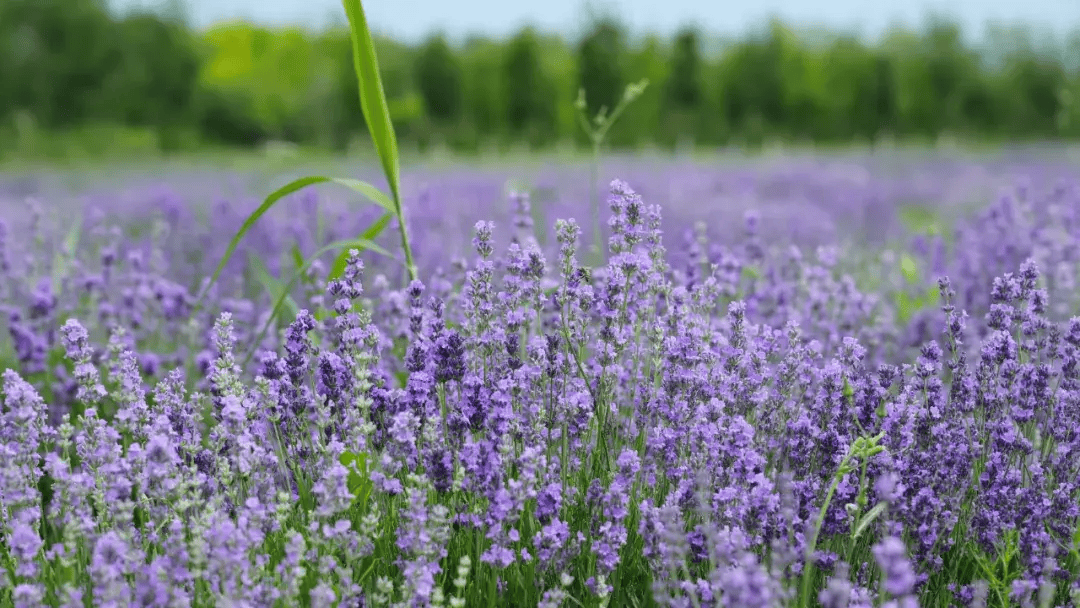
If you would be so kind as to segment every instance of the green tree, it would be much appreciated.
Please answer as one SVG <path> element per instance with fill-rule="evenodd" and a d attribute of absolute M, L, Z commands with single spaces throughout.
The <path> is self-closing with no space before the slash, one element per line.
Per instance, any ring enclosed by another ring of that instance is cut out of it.
<path fill-rule="evenodd" d="M 933 134 L 939 133 L 949 125 L 958 123 L 958 96 L 963 87 L 965 79 L 975 72 L 973 55 L 964 47 L 959 28 L 955 23 L 935 22 L 931 26 L 925 37 L 929 53 L 926 59 L 926 67 L 930 88 L 927 92 L 930 97 L 926 104 L 934 110 L 928 126 Z"/>
<path fill-rule="evenodd" d="M 825 122 L 821 120 L 829 103 L 831 95 L 825 78 L 830 68 L 825 64 L 825 55 L 812 45 L 801 39 L 792 31 L 778 21 L 772 21 L 769 30 L 769 42 L 779 60 L 781 101 L 780 106 L 779 126 L 770 127 L 772 137 L 802 140 L 820 140 L 829 138 Z"/>
<path fill-rule="evenodd" d="M 474 38 L 456 47 L 437 34 L 416 45 L 385 37 L 375 37 L 390 113 L 403 147 L 441 138 L 459 150 L 480 151 L 486 143 L 527 143 L 535 147 L 582 137 L 574 102 L 583 87 L 590 115 L 616 106 L 628 82 L 647 78 L 651 83 L 606 140 L 613 148 L 685 144 L 759 143 L 768 138 L 825 141 L 872 141 L 885 132 L 904 138 L 934 138 L 948 132 L 971 137 L 1010 138 L 1080 137 L 1080 32 L 1061 45 L 1024 27 L 994 27 L 979 48 L 967 42 L 956 24 L 934 18 L 918 29 L 892 29 L 882 42 L 871 44 L 854 37 L 793 30 L 776 20 L 727 44 L 688 26 L 667 38 L 651 33 L 631 43 L 617 18 L 591 18 L 579 39 L 523 28 L 508 40 Z M 59 131 L 95 123 L 118 123 L 158 130 L 166 147 L 188 133 L 232 145 L 253 145 L 272 137 L 343 150 L 365 127 L 356 92 L 350 38 L 340 25 L 315 33 L 297 28 L 265 28 L 239 22 L 195 32 L 177 16 L 162 12 L 110 13 L 104 0 L 0 0 L 0 135 L 7 136 L 15 123 Z"/>
<path fill-rule="evenodd" d="M 880 133 L 894 129 L 894 86 L 891 62 L 888 57 L 881 55 L 852 36 L 844 36 L 836 39 L 825 52 L 825 65 L 827 69 L 825 80 L 828 93 L 823 101 L 831 120 L 822 130 L 826 137 L 838 141 L 844 141 L 854 137 L 873 142 Z"/>
<path fill-rule="evenodd" d="M 1018 114 L 1024 118 L 1019 130 L 1031 137 L 1052 137 L 1057 130 L 1056 121 L 1061 105 L 1061 92 L 1067 85 L 1066 75 L 1059 64 L 1048 59 L 1034 56 L 1019 58 L 1012 64 L 1009 71 L 1017 91 L 1017 104 L 1021 110 Z"/>
<path fill-rule="evenodd" d="M 676 141 L 672 134 L 685 133 L 677 128 L 673 129 L 667 124 L 670 117 L 664 108 L 666 101 L 665 89 L 661 86 L 648 86 L 634 102 L 628 105 L 618 124 L 609 134 L 609 141 L 616 146 L 632 145 L 637 146 L 647 143 L 672 145 Z M 626 57 L 627 71 L 635 80 L 646 79 L 652 83 L 665 83 L 669 77 L 669 55 L 666 42 L 657 35 L 648 35 L 637 48 L 629 49 Z"/>
<path fill-rule="evenodd" d="M 670 75 L 667 82 L 666 91 L 669 102 L 673 107 L 683 109 L 695 109 L 701 101 L 701 63 L 699 36 L 697 29 L 693 27 L 686 27 L 677 33 L 673 47 L 670 65 Z"/>
<path fill-rule="evenodd" d="M 676 35 L 671 55 L 669 72 L 664 87 L 664 112 L 671 116 L 673 135 L 679 139 L 700 130 L 694 123 L 699 113 L 702 100 L 702 87 L 701 78 L 702 64 L 698 30 L 693 27 L 684 27 Z"/>
<path fill-rule="evenodd" d="M 885 133 L 895 133 L 897 116 L 896 91 L 896 78 L 894 64 L 888 56 L 880 52 L 873 52 L 869 92 L 869 102 L 872 108 L 871 115 L 868 121 L 868 130 L 867 134 L 875 139 Z"/>
<path fill-rule="evenodd" d="M 417 83 L 427 114 L 437 122 L 445 124 L 458 119 L 461 111 L 462 99 L 462 80 L 460 62 L 442 34 L 437 34 L 430 37 L 423 45 L 417 57 L 415 68 Z"/>
<path fill-rule="evenodd" d="M 0 5 L 0 33 L 8 47 L 7 79 L 3 85 L 9 111 L 16 109 L 29 111 L 44 127 L 67 127 L 103 118 L 95 113 L 95 98 L 113 67 L 110 60 L 116 47 L 115 30 L 102 0 L 4 0 Z"/>
<path fill-rule="evenodd" d="M 612 110 L 622 96 L 627 82 L 624 76 L 623 59 L 625 44 L 623 26 L 611 17 L 603 17 L 595 21 L 588 32 L 581 40 L 578 46 L 578 84 L 585 92 L 589 116 L 597 114 L 603 108 Z"/>
<path fill-rule="evenodd" d="M 116 41 L 110 60 L 115 67 L 105 77 L 98 99 L 97 114 L 130 125 L 156 127 L 161 134 L 163 148 L 175 148 L 177 132 L 193 123 L 192 106 L 198 84 L 198 77 L 201 62 L 187 28 L 181 23 L 167 21 L 153 14 L 129 14 L 117 24 Z"/>
<path fill-rule="evenodd" d="M 540 61 L 538 36 L 533 28 L 527 27 L 519 31 L 510 41 L 506 49 L 503 65 L 503 100 L 505 104 L 506 122 L 511 135 L 520 136 L 525 133 L 526 129 L 537 120 L 540 114 L 538 92 L 542 78 L 542 73 Z"/>
<path fill-rule="evenodd" d="M 331 146 L 336 150 L 343 150 L 347 148 L 355 132 L 366 129 L 356 85 L 351 43 L 348 32 L 343 30 L 336 30 L 323 36 L 320 45 L 323 55 L 331 59 L 325 105 L 327 110 L 325 116 L 331 123 L 330 138 Z"/>
<path fill-rule="evenodd" d="M 899 131 L 903 135 L 935 138 L 947 130 L 956 130 L 963 122 L 962 108 L 965 94 L 975 83 L 979 69 L 976 55 L 964 45 L 958 26 L 954 23 L 936 18 L 929 21 L 922 33 L 895 31 L 886 42 L 886 47 L 894 60 L 897 70 L 896 75 Z"/>
<path fill-rule="evenodd" d="M 464 99 L 462 139 L 459 145 L 478 151 L 481 144 L 491 139 L 505 128 L 506 113 L 503 97 L 506 87 L 504 83 L 504 64 L 503 49 L 498 43 L 482 37 L 471 37 L 465 44 L 462 50 Z M 493 78 L 491 74 L 498 74 L 500 78 Z"/>
<path fill-rule="evenodd" d="M 766 130 L 780 125 L 785 115 L 783 104 L 784 86 L 782 71 L 782 48 L 776 36 L 770 32 L 765 35 L 758 35 L 733 45 L 723 56 L 718 67 L 718 89 L 720 109 L 727 123 L 738 133 L 755 141 L 763 137 Z"/>

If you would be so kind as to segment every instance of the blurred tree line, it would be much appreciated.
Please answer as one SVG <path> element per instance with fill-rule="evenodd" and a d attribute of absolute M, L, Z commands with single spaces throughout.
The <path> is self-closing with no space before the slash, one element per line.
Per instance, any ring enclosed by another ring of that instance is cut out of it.
<path fill-rule="evenodd" d="M 799 32 L 775 20 L 735 41 L 717 41 L 690 27 L 667 39 L 653 35 L 635 38 L 615 19 L 597 16 L 577 39 L 567 39 L 524 28 L 505 41 L 476 36 L 456 45 L 439 33 L 414 46 L 381 37 L 376 41 L 392 115 L 402 140 L 423 147 L 442 143 L 463 152 L 503 145 L 550 146 L 565 142 L 583 143 L 571 103 L 583 87 L 591 112 L 613 107 L 627 84 L 647 77 L 652 84 L 611 134 L 613 146 L 757 145 L 765 141 L 873 142 L 883 138 L 932 139 L 944 136 L 997 140 L 1080 137 L 1080 34 L 1058 45 L 1023 28 L 992 28 L 981 47 L 966 43 L 957 25 L 932 18 L 920 31 L 894 30 L 872 45 L 854 36 Z M 151 129 L 163 150 L 208 143 L 250 146 L 272 139 L 343 150 L 363 129 L 346 29 L 317 32 L 234 23 L 194 32 L 176 15 L 153 13 L 111 14 L 102 0 L 3 0 L 0 4 L 0 125 L 17 130 L 28 124 L 43 130 L 64 130 L 94 123 Z"/>

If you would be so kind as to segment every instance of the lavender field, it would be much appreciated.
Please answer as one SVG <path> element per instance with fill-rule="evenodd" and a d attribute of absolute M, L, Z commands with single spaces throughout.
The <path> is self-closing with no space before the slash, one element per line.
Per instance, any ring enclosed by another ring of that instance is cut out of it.
<path fill-rule="evenodd" d="M 1080 606 L 1080 173 L 1064 154 L 951 155 L 939 152 L 683 162 L 628 157 L 605 159 L 599 185 L 585 169 L 559 164 L 406 168 L 402 201 L 420 278 L 410 282 L 391 226 L 329 280 L 338 250 L 322 247 L 361 234 L 380 214 L 354 194 L 326 186 L 291 195 L 253 226 L 215 283 L 208 280 L 246 216 L 291 173 L 189 169 L 66 182 L 49 174 L 0 175 L 0 298 L 6 330 L 0 338 L 0 606 L 331 606 L 756 607 Z M 602 247 L 595 247 L 589 199 L 603 200 Z"/>

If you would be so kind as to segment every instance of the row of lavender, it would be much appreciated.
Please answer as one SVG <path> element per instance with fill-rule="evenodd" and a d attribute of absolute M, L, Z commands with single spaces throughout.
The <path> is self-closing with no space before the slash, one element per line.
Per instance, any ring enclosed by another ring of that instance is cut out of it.
<path fill-rule="evenodd" d="M 726 296 L 744 299 L 754 320 L 777 327 L 794 318 L 809 336 L 834 345 L 846 335 L 854 335 L 874 354 L 898 364 L 934 334 L 943 321 L 937 302 L 936 276 L 950 275 L 960 288 L 958 305 L 978 320 L 988 311 L 991 280 L 1033 257 L 1044 271 L 1053 297 L 1052 318 L 1065 319 L 1073 308 L 1078 219 L 1074 210 L 1079 193 L 1066 164 L 995 161 L 894 160 L 869 158 L 857 163 L 847 160 L 786 162 L 721 170 L 689 164 L 663 165 L 624 161 L 611 168 L 637 177 L 646 200 L 665 202 L 664 241 L 676 282 L 691 283 L 717 263 Z M 360 233 L 378 214 L 332 191 L 308 191 L 257 223 L 205 306 L 195 306 L 201 280 L 208 276 L 255 200 L 247 193 L 271 187 L 245 176 L 182 173 L 163 184 L 152 183 L 112 188 L 75 196 L 28 179 L 0 185 L 0 300 L 9 319 L 12 353 L 0 342 L 0 362 L 29 373 L 47 375 L 46 398 L 60 407 L 75 385 L 63 368 L 57 330 L 67 317 L 85 320 L 95 343 L 105 343 L 113 326 L 127 327 L 145 375 L 160 380 L 162 371 L 185 365 L 189 374 L 204 373 L 214 350 L 208 329 L 221 309 L 233 313 L 242 352 L 280 346 L 277 337 L 278 319 L 270 319 L 271 295 L 296 271 L 297 259 L 326 243 Z M 421 267 L 440 292 L 451 292 L 467 266 L 467 239 L 447 239 L 446 234 L 467 234 L 477 218 L 496 218 L 498 248 L 532 233 L 549 259 L 559 247 L 551 231 L 552 218 L 576 216 L 590 195 L 586 176 L 571 169 L 551 167 L 532 171 L 533 208 L 502 205 L 507 171 L 429 172 L 409 175 L 406 207 Z M 399 314 L 401 296 L 387 293 L 400 284 L 401 266 L 365 254 L 376 273 L 368 294 L 382 306 L 378 314 Z M 317 264 L 304 277 L 283 321 L 302 307 L 324 308 L 325 265 Z"/>
<path fill-rule="evenodd" d="M 476 224 L 472 256 L 401 290 L 389 265 L 362 287 L 359 256 L 343 280 L 325 283 L 316 269 L 296 295 L 301 307 L 281 336 L 253 342 L 268 305 L 242 269 L 200 309 L 191 294 L 197 273 L 216 260 L 185 257 L 207 249 L 219 227 L 204 233 L 174 204 L 148 236 L 123 234 L 90 217 L 75 250 L 98 256 L 42 255 L 51 234 L 42 228 L 39 249 L 5 248 L 4 302 L 9 303 L 13 357 L 3 385 L 1 543 L 11 585 L 0 601 L 22 605 L 495 605 L 850 606 L 893 605 L 1065 605 L 1078 591 L 1080 321 L 1067 321 L 1078 254 L 1077 191 L 1063 181 L 1015 188 L 944 238 L 920 236 L 903 256 L 838 246 L 805 255 L 777 236 L 777 220 L 749 214 L 740 240 L 724 241 L 667 221 L 622 183 L 612 184 L 607 265 L 589 269 L 579 252 L 580 226 L 556 221 L 549 249 L 526 197 L 518 197 L 498 247 L 491 224 Z M 307 248 L 321 221 L 313 213 L 310 225 L 264 228 L 249 250 L 268 259 L 293 229 Z M 817 172 L 774 182 L 844 201 L 862 197 L 849 181 L 830 192 Z M 440 225 L 431 220 L 417 247 L 435 240 Z M 878 193 L 877 213 L 893 216 Z M 942 296 L 928 305 L 930 285 Z"/>

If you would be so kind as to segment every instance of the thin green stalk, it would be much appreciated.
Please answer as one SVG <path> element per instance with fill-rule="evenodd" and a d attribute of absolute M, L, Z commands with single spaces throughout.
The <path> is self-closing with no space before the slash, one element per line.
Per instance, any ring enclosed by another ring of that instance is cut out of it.
<path fill-rule="evenodd" d="M 627 86 L 622 97 L 612 112 L 608 115 L 606 107 L 601 107 L 596 115 L 590 119 L 587 114 L 588 109 L 584 89 L 580 89 L 575 105 L 579 122 L 589 139 L 592 147 L 591 180 L 592 219 L 593 223 L 595 264 L 600 266 L 606 259 L 602 238 L 599 189 L 600 152 L 608 132 L 618 118 L 634 99 L 640 96 L 650 82 L 646 78 L 638 82 Z"/>
<path fill-rule="evenodd" d="M 840 464 L 834 475 L 804 549 L 804 559 L 799 596 L 799 606 L 805 605 L 810 597 L 813 571 L 812 560 L 818 538 L 834 494 L 842 478 L 853 470 L 850 465 L 852 459 L 865 461 L 884 450 L 878 443 L 884 436 L 884 432 L 876 436 L 869 438 L 860 436 L 855 440 Z"/>
<path fill-rule="evenodd" d="M 414 282 L 418 277 L 418 270 L 413 259 L 412 251 L 402 207 L 401 202 L 397 201 L 399 209 L 398 216 L 398 223 L 401 242 L 407 271 L 409 280 Z"/>

